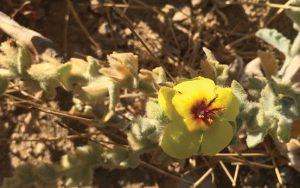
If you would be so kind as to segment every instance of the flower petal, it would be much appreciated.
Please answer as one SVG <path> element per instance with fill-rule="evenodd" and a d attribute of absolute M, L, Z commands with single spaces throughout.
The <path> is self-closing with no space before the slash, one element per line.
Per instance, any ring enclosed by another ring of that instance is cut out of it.
<path fill-rule="evenodd" d="M 200 150 L 201 153 L 205 155 L 214 155 L 219 152 L 229 144 L 233 137 L 234 130 L 231 124 L 225 121 L 217 121 L 212 124 L 210 128 L 203 132 L 203 136 L 201 145 Z"/>
<path fill-rule="evenodd" d="M 239 113 L 240 104 L 236 96 L 233 94 L 231 89 L 229 88 L 220 88 L 220 87 L 216 89 L 217 98 L 213 105 L 215 107 L 223 107 L 224 109 L 224 111 L 222 115 L 222 118 L 229 121 L 235 121 L 236 118 Z"/>
<path fill-rule="evenodd" d="M 202 77 L 198 77 L 191 80 L 185 81 L 184 81 L 175 86 L 173 89 L 177 91 L 172 101 L 172 102 L 176 110 L 181 116 L 185 118 L 190 119 L 192 118 L 191 109 L 195 102 L 196 101 L 203 100 L 203 99 L 208 101 L 215 97 L 214 95 L 215 89 L 215 85 L 213 81 Z"/>
<path fill-rule="evenodd" d="M 211 80 L 206 78 L 200 77 L 199 77 L 192 79 L 193 80 L 184 81 L 174 86 L 174 89 L 180 93 L 194 97 L 200 98 L 199 97 L 199 96 L 208 97 L 215 97 L 210 95 L 213 93 L 214 93 L 215 85 L 215 83 Z"/>
<path fill-rule="evenodd" d="M 176 91 L 171 88 L 167 87 L 161 87 L 158 94 L 158 100 L 159 104 L 162 108 L 163 110 L 169 118 L 170 119 L 178 119 L 176 118 L 180 117 L 176 111 L 172 103 L 172 99 L 174 96 L 176 92 Z"/>
<path fill-rule="evenodd" d="M 168 124 L 165 130 L 164 131 L 162 139 L 160 145 L 165 153 L 174 158 L 181 159 L 187 158 L 198 152 L 200 145 L 202 133 L 201 131 L 189 132 L 186 127 L 182 121 L 176 122 L 175 124 L 175 122 Z"/>

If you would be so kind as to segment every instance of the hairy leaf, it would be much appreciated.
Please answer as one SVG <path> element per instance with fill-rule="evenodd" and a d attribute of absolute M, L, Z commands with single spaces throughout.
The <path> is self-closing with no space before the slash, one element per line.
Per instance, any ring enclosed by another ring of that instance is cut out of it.
<path fill-rule="evenodd" d="M 293 43 L 291 47 L 291 51 L 290 53 L 291 57 L 293 57 L 299 53 L 300 49 L 300 35 L 298 32 L 298 34 L 294 40 Z"/>
<path fill-rule="evenodd" d="M 27 48 L 26 48 L 22 46 L 21 45 L 18 49 L 18 53 L 17 62 L 18 73 L 21 75 L 24 75 L 25 74 L 27 69 L 31 66 L 32 62 L 31 54 L 30 53 Z"/>
<path fill-rule="evenodd" d="M 224 85 L 226 81 L 228 78 L 229 70 L 228 65 L 220 64 L 213 54 L 210 50 L 204 47 L 203 50 L 205 52 L 206 56 L 206 61 L 203 61 L 202 67 L 201 68 L 201 72 L 205 78 L 206 77 L 209 78 L 213 80 L 219 85 Z"/>
<path fill-rule="evenodd" d="M 143 149 L 147 149 L 154 146 L 155 145 L 159 142 L 159 138 L 163 128 L 160 121 L 155 119 L 143 118 L 138 118 L 131 124 L 131 128 L 128 134 L 128 139 L 129 143 L 133 149 L 133 150 L 138 151 Z"/>
<path fill-rule="evenodd" d="M 263 28 L 264 29 L 260 29 L 256 32 L 256 36 L 262 39 L 271 45 L 276 48 L 280 51 L 286 56 L 290 56 L 291 43 L 289 39 L 288 39 L 282 34 L 275 29 Z"/>
<path fill-rule="evenodd" d="M 82 185 L 87 185 L 91 184 L 93 177 L 93 172 L 94 168 L 95 168 L 101 164 L 102 158 L 101 154 L 102 150 L 98 145 L 94 144 L 84 146 L 80 147 L 79 146 L 76 150 L 74 154 L 68 155 L 63 156 L 61 162 L 62 169 L 64 173 L 63 173 L 66 179 L 66 184 L 67 186 Z"/>
<path fill-rule="evenodd" d="M 300 28 L 300 12 L 295 10 L 287 9 L 286 8 L 285 13 L 292 21 L 293 21 L 295 29 L 299 30 Z"/>
<path fill-rule="evenodd" d="M 13 177 L 8 178 L 4 180 L 3 188 L 24 188 L 22 187 L 28 188 L 33 186 L 36 187 L 45 187 L 45 188 L 49 187 L 54 187 L 56 183 L 56 179 L 58 178 L 60 171 L 59 173 L 60 168 L 56 166 L 51 164 L 46 164 L 38 166 L 30 165 L 31 164 L 28 164 L 20 166 L 15 170 Z"/>
<path fill-rule="evenodd" d="M 241 109 L 245 108 L 245 107 L 249 102 L 247 98 L 248 98 L 248 96 L 245 90 L 244 89 L 237 81 L 233 80 L 231 84 L 231 87 L 232 91 L 234 94 L 238 99 L 240 103 L 240 107 Z"/>
<path fill-rule="evenodd" d="M 266 134 L 264 131 L 265 130 L 259 130 L 255 131 L 247 132 L 247 136 L 246 141 L 248 147 L 251 148 L 263 142 L 264 138 Z"/>

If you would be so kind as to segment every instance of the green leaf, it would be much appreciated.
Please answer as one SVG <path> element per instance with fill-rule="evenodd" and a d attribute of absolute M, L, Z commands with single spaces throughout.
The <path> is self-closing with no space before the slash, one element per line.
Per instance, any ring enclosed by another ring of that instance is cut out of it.
<path fill-rule="evenodd" d="M 299 32 L 293 42 L 292 47 L 291 45 L 291 50 L 290 54 L 292 58 L 293 57 L 299 53 L 300 49 L 300 34 Z"/>
<path fill-rule="evenodd" d="M 285 13 L 292 21 L 293 21 L 295 29 L 299 30 L 300 28 L 300 12 L 295 10 L 287 9 L 286 8 Z"/>
<path fill-rule="evenodd" d="M 114 82 L 111 80 L 108 84 L 107 86 L 109 95 L 109 106 L 108 111 L 104 118 L 103 119 L 104 122 L 108 121 L 114 114 L 115 112 L 115 108 L 117 104 L 119 101 L 120 89 L 119 85 Z"/>
<path fill-rule="evenodd" d="M 206 57 L 206 61 L 203 61 L 201 67 L 201 72 L 203 76 L 211 79 L 215 81 L 217 85 L 225 85 L 226 82 L 228 78 L 229 70 L 228 65 L 220 64 L 213 54 L 210 50 L 204 47 L 203 50 L 205 52 L 207 59 Z"/>
<path fill-rule="evenodd" d="M 145 69 L 141 69 L 139 75 L 138 85 L 138 89 L 146 93 L 152 93 L 157 92 L 158 85 L 167 81 L 166 78 L 166 74 L 163 68 L 161 67 L 157 67 L 152 70 L 152 71 Z"/>
<path fill-rule="evenodd" d="M 46 82 L 50 84 L 51 86 L 52 84 L 56 85 L 59 85 L 58 82 L 57 83 L 59 76 L 60 72 L 57 71 L 60 70 L 60 65 L 62 64 L 45 63 L 41 63 L 39 64 L 33 64 L 28 71 L 29 75 L 35 80 L 42 82 Z M 53 81 L 56 81 L 56 83 L 54 84 Z"/>
<path fill-rule="evenodd" d="M 159 138 L 161 134 L 163 127 L 159 121 L 154 119 L 144 118 L 137 118 L 132 122 L 130 131 L 127 133 L 128 139 L 130 145 L 134 151 L 138 151 L 150 148 L 154 146 L 159 142 Z"/>
<path fill-rule="evenodd" d="M 246 142 L 248 147 L 251 148 L 252 148 L 261 143 L 264 141 L 264 138 L 266 134 L 264 131 L 264 130 L 261 129 L 259 130 L 249 132 L 248 130 L 247 135 Z"/>
<path fill-rule="evenodd" d="M 300 5 L 300 0 L 293 0 L 292 3 L 294 5 Z"/>
<path fill-rule="evenodd" d="M 86 86 L 82 87 L 84 98 L 86 98 L 87 102 L 91 104 L 96 104 L 102 101 L 104 101 L 108 93 L 108 88 L 110 84 L 112 84 L 110 79 L 106 77 L 101 76 L 91 81 L 89 81 L 89 82 Z"/>
<path fill-rule="evenodd" d="M 261 97 L 259 101 L 259 111 L 257 115 L 257 122 L 259 127 L 262 127 L 266 129 L 270 129 L 276 122 L 276 120 L 274 117 L 274 116 L 276 113 L 276 106 L 278 103 L 278 101 L 275 94 L 273 89 L 270 84 L 267 84 L 261 93 Z"/>
<path fill-rule="evenodd" d="M 290 132 L 293 121 L 293 119 L 290 119 L 283 116 L 282 115 L 279 119 L 278 124 L 277 131 L 276 129 L 277 139 L 281 142 L 288 142 L 290 139 Z"/>
<path fill-rule="evenodd" d="M 27 187 L 25 188 L 34 187 L 44 187 L 46 188 L 55 187 L 56 181 L 56 180 L 60 174 L 59 169 L 57 166 L 50 164 L 46 164 L 38 166 L 35 166 L 30 164 L 26 164 L 18 167 L 15 171 L 13 176 L 4 180 L 3 187 L 4 188 L 20 188 Z"/>
<path fill-rule="evenodd" d="M 161 118 L 163 115 L 163 111 L 161 107 L 160 106 L 157 101 L 149 100 L 148 100 L 146 104 L 146 116 L 151 119 L 161 119 Z"/>
<path fill-rule="evenodd" d="M 100 76 L 99 69 L 101 68 L 100 63 L 98 60 L 90 56 L 86 56 L 88 57 L 86 58 L 88 63 L 87 69 L 85 74 L 87 78 L 91 79 Z"/>
<path fill-rule="evenodd" d="M 7 69 L 15 74 L 18 74 L 17 62 L 18 56 L 18 49 L 19 45 L 16 41 L 12 40 L 8 40 L 6 41 L 1 43 L 0 48 L 1 53 L 0 54 L 0 59 L 1 59 L 0 63 L 1 67 Z"/>
<path fill-rule="evenodd" d="M 5 179 L 3 184 L 3 188 L 15 188 L 28 187 L 33 185 L 35 179 L 34 176 L 32 168 L 32 166 L 27 164 L 28 165 L 22 165 L 18 167 L 17 168 L 14 173 L 14 176 L 9 178 Z"/>
<path fill-rule="evenodd" d="M 158 84 L 163 83 L 167 81 L 167 77 L 165 72 L 163 68 L 161 67 L 157 67 L 152 70 L 152 74 L 154 78 L 155 82 L 156 83 Z"/>
<path fill-rule="evenodd" d="M 17 77 L 17 75 L 12 71 L 8 69 L 1 69 L 0 67 L 0 77 L 2 77 L 4 79 L 13 79 Z"/>
<path fill-rule="evenodd" d="M 30 53 L 27 48 L 24 47 L 20 45 L 18 49 L 18 55 L 17 60 L 18 72 L 20 75 L 24 75 L 25 74 L 27 69 L 31 66 L 32 62 L 31 54 Z"/>
<path fill-rule="evenodd" d="M 290 56 L 291 43 L 289 39 L 275 29 L 263 28 L 264 29 L 260 29 L 256 32 L 256 36 L 260 38 L 271 45 L 276 48 L 283 53 L 286 57 L 289 56 Z"/>
<path fill-rule="evenodd" d="M 110 169 L 119 168 L 123 169 L 126 168 L 136 168 L 139 164 L 140 160 L 139 159 L 139 153 L 126 149 L 120 147 L 116 147 L 111 150 L 104 152 L 102 155 L 104 159 L 104 163 L 101 164 Z"/>
<path fill-rule="evenodd" d="M 253 98 L 259 99 L 258 98 L 260 97 L 261 91 L 265 86 L 267 83 L 267 79 L 265 77 L 259 76 L 261 77 L 255 76 L 257 77 L 252 77 L 248 78 L 248 82 L 246 87 L 248 90 L 249 95 Z"/>
<path fill-rule="evenodd" d="M 71 65 L 69 64 L 63 64 L 57 67 L 57 79 L 59 80 L 60 84 L 65 90 L 70 91 L 72 87 L 73 86 L 69 85 L 68 79 L 69 79 L 71 69 Z"/>
<path fill-rule="evenodd" d="M 233 93 L 238 99 L 240 103 L 240 108 L 243 109 L 244 109 L 247 104 L 249 103 L 248 98 L 248 96 L 245 90 L 244 89 L 237 81 L 233 80 L 231 84 L 231 88 Z"/>
<path fill-rule="evenodd" d="M 217 66 L 216 64 L 217 76 L 218 74 L 216 84 L 221 85 L 225 86 L 223 85 L 225 85 L 228 78 L 229 70 L 228 65 L 222 64 L 218 64 Z"/>
<path fill-rule="evenodd" d="M 63 175 L 65 176 L 66 180 L 66 185 L 69 186 L 80 185 L 78 184 L 85 185 L 89 185 L 92 183 L 93 175 L 93 170 L 100 165 L 103 159 L 101 155 L 102 151 L 102 149 L 96 144 L 89 143 L 91 144 L 85 146 L 79 147 L 76 150 L 74 154 L 66 155 L 62 157 L 61 164 Z"/>
<path fill-rule="evenodd" d="M 215 58 L 211 51 L 208 49 L 204 47 L 203 50 L 205 52 L 206 56 L 206 60 L 202 61 L 201 63 L 201 67 L 200 74 L 204 77 L 209 78 L 215 81 L 217 77 L 217 71 L 215 67 L 216 64 L 218 64 L 218 62 Z"/>
<path fill-rule="evenodd" d="M 55 186 L 57 178 L 60 176 L 60 171 L 59 167 L 51 164 L 43 164 L 43 165 L 35 167 L 34 170 L 34 176 L 36 177 L 37 181 L 38 184 L 43 187 L 50 187 Z"/>

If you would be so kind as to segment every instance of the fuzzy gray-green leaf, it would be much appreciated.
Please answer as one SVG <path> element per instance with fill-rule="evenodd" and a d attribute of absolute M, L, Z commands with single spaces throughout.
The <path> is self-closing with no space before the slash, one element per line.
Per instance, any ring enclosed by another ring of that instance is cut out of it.
<path fill-rule="evenodd" d="M 132 122 L 130 131 L 129 131 L 128 135 L 128 139 L 129 143 L 133 149 L 133 150 L 137 151 L 151 147 L 159 142 L 159 137 L 162 131 L 163 127 L 160 121 L 158 120 L 146 118 L 137 118 Z"/>
<path fill-rule="evenodd" d="M 248 147 L 251 148 L 263 142 L 265 135 L 266 135 L 263 130 L 256 130 L 258 131 L 248 132 L 247 131 L 247 135 L 246 142 Z"/>
<path fill-rule="evenodd" d="M 90 145 L 83 146 L 77 148 L 75 153 L 73 154 L 63 156 L 61 162 L 61 166 L 64 172 L 65 172 L 64 175 L 66 179 L 66 185 L 68 186 L 72 186 L 80 184 L 85 185 L 90 185 L 93 177 L 93 172 L 94 168 L 95 168 L 101 164 L 102 158 L 101 154 L 102 152 L 101 148 L 96 144 L 91 143 Z"/>
<path fill-rule="evenodd" d="M 206 60 L 202 62 L 201 67 L 201 72 L 203 76 L 211 79 L 215 81 L 219 85 L 224 85 L 226 81 L 228 78 L 229 70 L 228 65 L 218 63 L 220 62 L 218 61 L 210 50 L 204 47 L 203 50 L 205 52 L 206 56 Z"/>
<path fill-rule="evenodd" d="M 32 63 L 32 59 L 30 53 L 27 48 L 26 48 L 22 46 L 21 45 L 18 49 L 18 55 L 17 60 L 18 72 L 20 75 L 24 75 L 25 74 L 27 69 L 29 68 Z"/>
<path fill-rule="evenodd" d="M 99 61 L 91 56 L 87 56 L 87 59 L 86 57 L 88 64 L 87 69 L 85 74 L 87 78 L 91 79 L 100 76 L 99 69 L 101 68 L 100 63 Z"/>
<path fill-rule="evenodd" d="M 290 56 L 293 57 L 297 54 L 299 53 L 300 49 L 300 35 L 298 32 L 298 34 L 294 40 L 292 45 L 291 47 Z"/>
<path fill-rule="evenodd" d="M 119 101 L 120 90 L 119 85 L 118 86 L 115 82 L 111 81 L 110 81 L 107 88 L 108 88 L 109 98 L 109 106 L 108 110 L 109 110 L 105 117 L 104 116 L 104 121 L 107 121 L 111 118 L 115 111 L 115 108 L 117 104 Z"/>
<path fill-rule="evenodd" d="M 289 39 L 275 29 L 264 28 L 262 29 L 261 29 L 256 32 L 256 36 L 260 38 L 271 45 L 276 48 L 280 51 L 286 56 L 290 56 L 291 43 Z"/>
<path fill-rule="evenodd" d="M 298 30 L 300 29 L 300 12 L 295 10 L 287 9 L 286 11 L 285 9 L 285 14 L 291 19 L 296 27 L 297 31 Z"/>
<path fill-rule="evenodd" d="M 281 142 L 288 142 L 290 138 L 290 132 L 293 121 L 292 119 L 287 118 L 283 116 L 282 116 L 279 118 L 277 130 L 276 131 L 277 135 L 277 139 Z"/>
<path fill-rule="evenodd" d="M 238 99 L 241 105 L 241 109 L 245 108 L 245 107 L 249 102 L 247 98 L 248 98 L 248 96 L 245 90 L 244 89 L 237 81 L 233 80 L 231 84 L 231 88 L 234 94 Z"/>
<path fill-rule="evenodd" d="M 153 119 L 160 119 L 163 114 L 163 111 L 159 104 L 157 102 L 150 100 L 146 103 L 146 114 L 148 118 Z"/>
<path fill-rule="evenodd" d="M 102 164 L 106 166 L 105 167 L 113 169 L 116 168 L 122 168 L 120 169 L 129 168 L 136 168 L 138 165 L 140 160 L 139 159 L 139 154 L 136 152 L 119 147 L 115 147 L 115 148 L 109 151 L 104 152 L 102 155 L 104 159 L 105 163 Z"/>

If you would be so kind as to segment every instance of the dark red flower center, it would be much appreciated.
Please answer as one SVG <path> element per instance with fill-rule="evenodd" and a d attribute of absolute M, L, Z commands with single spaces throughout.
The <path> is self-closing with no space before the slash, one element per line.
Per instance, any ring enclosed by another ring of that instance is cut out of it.
<path fill-rule="evenodd" d="M 198 101 L 192 106 L 191 111 L 195 120 L 200 123 L 200 122 L 204 122 L 206 125 L 210 125 L 213 121 L 213 118 L 218 114 L 216 113 L 225 109 L 221 107 L 212 107 L 212 104 L 216 101 L 217 97 L 217 96 L 208 102 L 204 99 L 202 99 Z"/>

